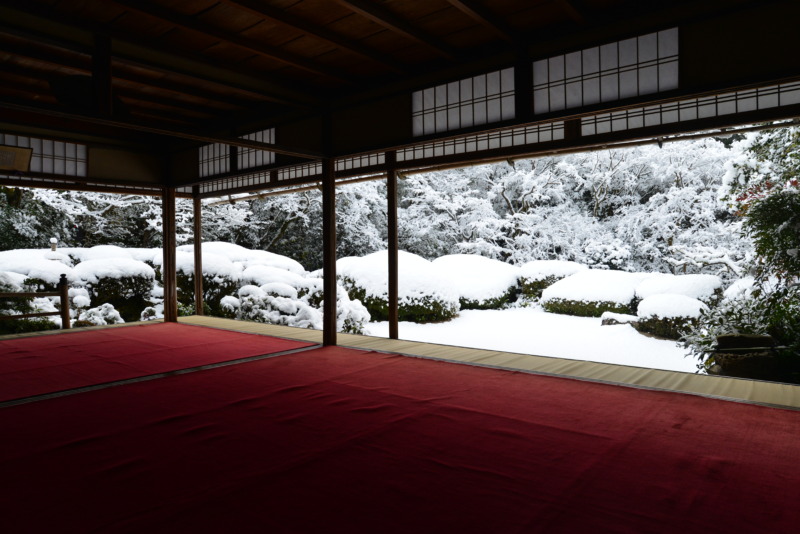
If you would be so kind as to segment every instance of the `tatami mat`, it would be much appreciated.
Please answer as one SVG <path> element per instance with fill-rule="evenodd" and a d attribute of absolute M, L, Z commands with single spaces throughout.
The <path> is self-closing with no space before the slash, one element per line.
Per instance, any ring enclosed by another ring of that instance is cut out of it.
<path fill-rule="evenodd" d="M 668 371 L 592 362 L 511 353 L 357 335 L 339 334 L 338 343 L 342 346 L 431 358 L 553 375 L 652 389 L 666 390 L 786 408 L 800 409 L 800 386 L 787 384 Z M 263 324 L 200 316 L 180 317 L 179 322 L 237 331 L 282 337 L 316 343 L 322 343 L 322 331 Z"/>

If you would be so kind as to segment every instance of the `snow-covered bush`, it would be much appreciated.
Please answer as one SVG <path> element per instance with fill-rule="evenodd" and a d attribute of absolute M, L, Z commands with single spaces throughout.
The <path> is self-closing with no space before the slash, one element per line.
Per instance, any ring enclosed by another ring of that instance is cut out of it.
<path fill-rule="evenodd" d="M 435 268 L 431 262 L 411 253 L 400 251 L 399 260 L 398 314 L 400 320 L 422 323 L 446 321 L 456 316 L 459 310 L 459 296 L 449 279 L 445 277 Z M 367 309 L 373 320 L 388 320 L 388 255 L 385 250 L 362 257 L 352 257 L 342 258 L 337 261 L 337 272 L 351 299 L 361 301 Z"/>
<path fill-rule="evenodd" d="M 322 316 L 320 312 L 303 301 L 291 296 L 297 294 L 292 287 L 284 284 L 274 283 L 262 286 L 246 285 L 239 289 L 238 294 L 239 305 L 236 309 L 236 319 L 303 328 L 321 328 Z M 231 299 L 226 299 L 226 305 L 232 305 Z"/>
<path fill-rule="evenodd" d="M 639 331 L 663 338 L 678 340 L 689 329 L 695 325 L 702 312 L 708 310 L 708 306 L 698 299 L 683 295 L 660 293 L 645 298 L 639 303 L 637 314 L 639 319 L 634 327 Z"/>
<path fill-rule="evenodd" d="M 699 300 L 708 305 L 715 305 L 722 298 L 722 281 L 717 275 L 699 274 L 680 275 L 662 274 L 658 273 L 644 280 L 636 288 L 636 297 L 640 300 L 656 295 L 667 294 L 681 295 Z"/>
<path fill-rule="evenodd" d="M 222 255 L 206 251 L 204 245 L 202 262 L 203 276 L 203 293 L 204 311 L 210 315 L 216 315 L 221 312 L 220 301 L 224 296 L 232 294 L 242 285 L 242 265 L 237 263 Z M 179 314 L 184 315 L 190 315 L 194 313 L 194 262 L 193 245 L 178 247 L 176 254 L 176 273 L 179 307 Z M 153 259 L 155 264 L 160 267 L 163 260 L 160 254 Z"/>
<path fill-rule="evenodd" d="M 33 331 L 53 329 L 58 327 L 54 322 L 46 318 L 16 319 L 6 319 L 0 320 L 0 335 L 22 333 Z M 15 297 L 13 298 L 0 298 L 0 316 L 16 315 L 46 311 L 37 309 L 36 302 L 44 299 L 21 298 Z M 29 290 L 25 285 L 26 276 L 18 273 L 0 271 L 0 293 L 6 293 L 25 292 Z"/>
<path fill-rule="evenodd" d="M 541 302 L 545 310 L 552 313 L 592 317 L 600 317 L 604 311 L 626 314 L 635 314 L 635 289 L 645 279 L 651 275 L 644 273 L 631 273 L 620 271 L 589 270 L 580 271 L 556 282 L 542 292 Z"/>
<path fill-rule="evenodd" d="M 75 275 L 88 291 L 92 302 L 102 304 L 110 303 L 125 321 L 135 321 L 139 319 L 143 310 L 150 304 L 151 294 L 155 278 L 155 273 L 152 267 L 143 262 L 127 257 L 108 257 L 110 258 L 94 259 L 83 261 L 75 266 L 74 271 Z"/>
<path fill-rule="evenodd" d="M 529 298 L 540 298 L 542 295 L 542 291 L 559 280 L 583 270 L 587 270 L 586 266 L 571 261 L 549 260 L 533 260 L 520 266 L 519 280 L 519 284 L 522 294 Z"/>
<path fill-rule="evenodd" d="M 74 326 L 96 326 L 121 323 L 125 322 L 118 311 L 109 303 L 105 303 L 98 306 L 81 312 L 75 322 Z"/>
<path fill-rule="evenodd" d="M 519 272 L 518 268 L 503 262 L 477 255 L 463 254 L 457 254 L 439 257 L 432 262 L 442 276 L 450 279 L 458 292 L 461 309 L 498 309 L 516 300 L 516 295 L 518 291 L 517 283 Z"/>
<path fill-rule="evenodd" d="M 349 334 L 365 334 L 365 325 L 370 321 L 371 317 L 366 307 L 359 300 L 351 300 L 346 290 L 341 285 L 337 289 L 337 331 Z"/>

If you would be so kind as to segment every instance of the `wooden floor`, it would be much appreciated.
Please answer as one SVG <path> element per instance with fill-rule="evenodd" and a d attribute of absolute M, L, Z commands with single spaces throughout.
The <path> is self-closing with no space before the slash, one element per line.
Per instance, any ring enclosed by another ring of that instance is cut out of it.
<path fill-rule="evenodd" d="M 517 370 L 649 389 L 673 391 L 735 401 L 793 409 L 800 409 L 800 386 L 744 379 L 729 378 L 558 358 L 504 352 L 356 335 L 338 334 L 338 343 L 342 346 L 458 362 L 475 365 Z M 322 344 L 322 331 L 202 316 L 179 317 L 179 322 L 228 330 L 281 337 Z M 60 334 L 66 331 L 56 330 L 0 337 L 5 338 Z M 116 327 L 142 323 L 127 323 L 122 325 L 87 327 L 93 329 Z M 88 328 L 80 328 L 65 332 L 80 332 Z"/>
<path fill-rule="evenodd" d="M 476 365 L 518 370 L 650 389 L 673 391 L 710 397 L 792 409 L 800 409 L 800 386 L 752 380 L 720 377 L 609 364 L 441 345 L 358 335 L 338 334 L 338 344 L 343 346 L 459 362 Z M 322 344 L 322 331 L 263 324 L 200 316 L 180 317 L 179 322 L 229 330 L 281 337 Z"/>

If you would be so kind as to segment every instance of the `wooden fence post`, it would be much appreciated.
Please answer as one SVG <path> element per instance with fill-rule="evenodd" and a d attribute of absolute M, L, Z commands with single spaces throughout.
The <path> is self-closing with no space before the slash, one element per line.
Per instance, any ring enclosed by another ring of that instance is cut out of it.
<path fill-rule="evenodd" d="M 69 296 L 68 292 L 69 290 L 67 279 L 65 274 L 61 274 L 58 286 L 61 306 L 61 310 L 62 329 L 71 329 L 70 319 Z"/>

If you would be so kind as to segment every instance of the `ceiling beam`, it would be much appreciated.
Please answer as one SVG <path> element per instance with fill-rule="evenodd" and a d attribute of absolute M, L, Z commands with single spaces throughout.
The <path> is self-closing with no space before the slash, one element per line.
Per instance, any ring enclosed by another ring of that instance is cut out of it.
<path fill-rule="evenodd" d="M 488 29 L 504 40 L 513 44 L 522 41 L 518 32 L 482 5 L 474 0 L 447 0 L 451 5 Z"/>
<path fill-rule="evenodd" d="M 576 23 L 580 25 L 586 25 L 588 21 L 582 9 L 578 4 L 578 0 L 558 0 L 558 3 L 566 14 Z"/>
<path fill-rule="evenodd" d="M 404 73 L 409 71 L 408 66 L 397 61 L 391 57 L 354 42 L 343 36 L 324 27 L 313 24 L 300 17 L 293 15 L 285 10 L 274 7 L 255 0 L 220 0 L 223 2 L 285 26 L 292 28 L 315 38 L 342 49 L 379 63 L 398 73 Z"/>
<path fill-rule="evenodd" d="M 448 60 L 458 59 L 458 52 L 447 44 L 428 34 L 399 17 L 387 9 L 374 3 L 364 0 L 334 0 L 340 4 L 390 30 L 422 45 Z"/>
<path fill-rule="evenodd" d="M 321 75 L 348 84 L 354 84 L 353 80 L 341 75 L 340 69 L 327 66 L 310 59 L 248 37 L 238 34 L 231 34 L 215 26 L 195 17 L 181 14 L 143 0 L 113 0 L 113 2 L 122 6 L 131 11 L 161 20 L 220 40 L 237 46 L 251 52 L 306 71 L 314 74 Z"/>
<path fill-rule="evenodd" d="M 168 74 L 172 73 L 257 95 L 262 99 L 299 109 L 308 109 L 319 104 L 319 98 L 308 89 L 296 84 L 290 87 L 275 80 L 276 76 L 267 77 L 235 65 L 217 63 L 199 54 L 170 49 L 164 50 L 151 40 L 122 30 L 113 30 L 106 25 L 92 23 L 85 18 L 54 11 L 46 6 L 20 0 L 3 0 L 0 10 L 0 24 L 6 32 L 23 36 L 32 33 L 42 34 L 45 43 L 55 42 L 59 47 L 91 55 L 91 47 L 81 42 L 82 38 L 88 42 L 95 33 L 104 33 L 112 39 L 112 59 Z M 72 38 L 54 36 L 68 34 Z M 45 33 L 47 28 L 54 31 Z"/>
<path fill-rule="evenodd" d="M 219 143 L 246 148 L 269 151 L 279 154 L 308 159 L 318 159 L 322 157 L 321 153 L 305 150 L 278 144 L 271 144 L 235 137 L 213 135 L 152 125 L 152 123 L 142 124 L 127 120 L 106 118 L 73 113 L 54 108 L 28 105 L 10 101 L 0 100 L 0 109 L 4 109 L 41 116 L 67 120 L 158 135 L 191 140 L 204 143 Z"/>
<path fill-rule="evenodd" d="M 202 99 L 212 103 L 211 107 L 221 112 L 230 112 L 243 109 L 247 106 L 248 102 L 202 89 L 194 85 L 190 85 L 147 76 L 130 72 L 121 72 L 118 67 L 112 71 L 112 80 L 117 80 L 168 91 L 168 92 Z M 91 73 L 90 55 L 81 53 L 82 57 L 56 57 L 43 50 L 35 50 L 4 42 L 0 47 L 0 58 L 7 54 L 66 70 L 76 75 L 87 75 Z M 3 69 L 32 77 L 42 77 L 46 74 L 9 63 L 3 63 Z M 191 104 L 185 101 L 174 99 L 186 105 L 194 105 L 198 110 L 203 106 L 199 104 Z M 143 97 L 152 98 L 148 93 L 142 92 Z M 0 24 L 0 34 L 5 33 Z M 123 91 L 124 89 L 117 88 L 116 91 Z M 118 64 L 126 64 L 117 60 Z M 134 90 L 127 89 L 130 94 Z"/>

